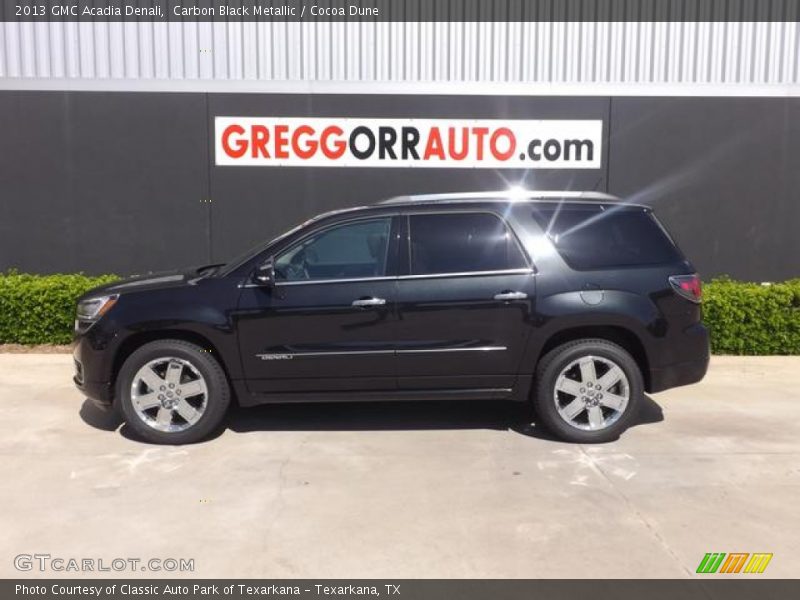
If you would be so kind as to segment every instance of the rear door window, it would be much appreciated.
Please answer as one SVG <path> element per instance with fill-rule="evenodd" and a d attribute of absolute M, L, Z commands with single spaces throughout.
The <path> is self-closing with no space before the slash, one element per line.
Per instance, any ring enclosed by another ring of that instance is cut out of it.
<path fill-rule="evenodd" d="M 577 205 L 567 206 L 555 204 L 535 207 L 533 217 L 552 241 L 558 251 L 570 267 L 580 270 L 601 269 L 625 266 L 639 266 L 671 263 L 683 260 L 682 255 L 649 210 L 640 207 L 596 205 Z"/>
<path fill-rule="evenodd" d="M 489 213 L 438 213 L 410 215 L 410 271 L 412 275 L 423 275 L 499 271 L 527 268 L 528 264 L 513 234 L 499 217 Z"/>

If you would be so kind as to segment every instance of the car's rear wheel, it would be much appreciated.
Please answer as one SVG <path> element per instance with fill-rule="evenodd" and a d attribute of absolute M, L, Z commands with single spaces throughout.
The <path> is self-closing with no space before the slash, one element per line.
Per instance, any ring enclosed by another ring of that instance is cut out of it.
<path fill-rule="evenodd" d="M 230 402 L 230 389 L 223 369 L 210 352 L 194 344 L 180 340 L 160 340 L 143 345 L 131 354 L 122 366 L 117 380 L 116 395 L 126 422 L 139 437 L 147 441 L 164 444 L 184 444 L 197 442 L 205 438 L 221 424 Z"/>
<path fill-rule="evenodd" d="M 595 443 L 613 440 L 632 424 L 639 409 L 644 391 L 641 371 L 632 356 L 621 346 L 602 339 L 584 339 L 567 343 L 555 348 L 542 359 L 537 369 L 534 403 L 537 415 L 549 430 L 565 441 L 580 443 Z"/>

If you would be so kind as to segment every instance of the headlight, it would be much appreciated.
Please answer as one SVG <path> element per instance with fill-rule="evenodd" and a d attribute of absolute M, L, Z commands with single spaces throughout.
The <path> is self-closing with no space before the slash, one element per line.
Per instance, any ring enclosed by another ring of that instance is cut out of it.
<path fill-rule="evenodd" d="M 119 298 L 119 294 L 111 295 L 91 298 L 80 301 L 77 306 L 77 319 L 80 321 L 88 321 L 93 322 L 97 320 L 110 310 Z"/>

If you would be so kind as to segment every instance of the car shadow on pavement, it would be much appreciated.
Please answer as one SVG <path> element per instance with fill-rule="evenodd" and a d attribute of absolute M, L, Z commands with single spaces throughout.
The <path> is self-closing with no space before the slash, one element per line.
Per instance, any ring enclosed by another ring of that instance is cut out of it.
<path fill-rule="evenodd" d="M 556 440 L 549 432 L 537 425 L 531 405 L 493 400 L 489 401 L 370 402 L 267 405 L 244 409 L 236 407 L 231 411 L 228 421 L 228 429 L 237 432 L 270 431 L 305 431 L 422 430 L 485 429 L 508 430 L 539 439 Z M 663 421 L 663 410 L 650 396 L 646 395 L 635 426 Z"/>
<path fill-rule="evenodd" d="M 632 423 L 631 428 L 643 425 L 658 423 L 664 420 L 663 410 L 660 405 L 653 400 L 650 396 L 645 394 L 643 400 L 642 405 L 635 421 Z M 560 441 L 548 431 L 537 423 L 534 414 L 529 421 L 522 422 L 519 427 L 508 427 L 512 430 L 523 435 L 551 441 Z"/>
<path fill-rule="evenodd" d="M 265 431 L 365 431 L 484 429 L 507 430 L 538 439 L 557 441 L 554 437 L 537 423 L 530 404 L 492 400 L 455 402 L 451 401 L 321 403 L 278 404 L 264 405 L 249 408 L 231 407 L 227 421 L 227 429 L 237 433 Z M 129 427 L 125 426 L 116 412 L 99 408 L 87 399 L 79 411 L 84 422 L 93 427 L 105 431 L 118 431 L 126 438 L 139 441 Z M 664 419 L 662 409 L 651 397 L 646 395 L 635 426 L 660 422 Z M 218 437 L 222 430 L 210 438 Z"/>
<path fill-rule="evenodd" d="M 114 431 L 122 425 L 122 420 L 120 415 L 115 410 L 98 408 L 90 399 L 85 399 L 80 409 L 79 414 L 82 420 L 87 424 L 97 429 L 105 431 Z"/>

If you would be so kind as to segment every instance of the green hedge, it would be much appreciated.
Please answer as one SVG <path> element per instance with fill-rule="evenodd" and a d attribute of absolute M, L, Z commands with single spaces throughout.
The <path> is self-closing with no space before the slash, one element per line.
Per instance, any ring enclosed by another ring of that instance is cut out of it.
<path fill-rule="evenodd" d="M 116 280 L 116 276 L 110 275 L 91 277 L 81 274 L 36 275 L 22 274 L 12 271 L 4 274 L 0 273 L 0 343 L 39 344 L 67 344 L 71 342 L 75 316 L 75 301 L 82 294 L 92 288 Z"/>
<path fill-rule="evenodd" d="M 767 285 L 734 281 L 726 278 L 718 278 L 704 287 L 704 322 L 710 328 L 713 354 L 755 355 L 800 354 L 800 279 Z"/>
<path fill-rule="evenodd" d="M 711 331 L 712 351 L 718 354 L 764 355 L 769 354 L 800 354 L 800 279 L 769 285 L 740 282 L 721 277 L 704 286 L 704 321 Z M 76 298 L 89 289 L 116 279 L 113 275 L 91 277 L 80 274 L 40 276 L 11 272 L 0 275 L 0 343 L 46 344 L 65 344 L 71 341 Z"/>

